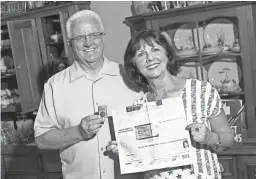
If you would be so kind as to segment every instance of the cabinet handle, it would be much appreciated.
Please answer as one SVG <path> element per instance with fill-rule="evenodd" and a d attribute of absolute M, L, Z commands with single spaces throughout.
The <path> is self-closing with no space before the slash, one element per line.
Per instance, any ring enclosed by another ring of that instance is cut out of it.
<path fill-rule="evenodd" d="M 21 69 L 21 65 L 18 65 L 17 68 L 19 71 Z"/>

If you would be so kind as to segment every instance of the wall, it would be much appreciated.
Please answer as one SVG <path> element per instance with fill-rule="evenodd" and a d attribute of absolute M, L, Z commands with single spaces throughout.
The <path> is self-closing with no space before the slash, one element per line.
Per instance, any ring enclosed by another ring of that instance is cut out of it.
<path fill-rule="evenodd" d="M 104 52 L 107 57 L 111 60 L 116 62 L 123 63 L 123 60 L 124 52 L 130 38 L 130 31 L 129 29 L 123 22 L 125 18 L 132 15 L 130 9 L 131 1 L 91 1 L 91 10 L 93 10 L 97 12 L 101 15 L 105 28 L 106 36 L 104 37 L 105 41 L 105 47 Z"/>

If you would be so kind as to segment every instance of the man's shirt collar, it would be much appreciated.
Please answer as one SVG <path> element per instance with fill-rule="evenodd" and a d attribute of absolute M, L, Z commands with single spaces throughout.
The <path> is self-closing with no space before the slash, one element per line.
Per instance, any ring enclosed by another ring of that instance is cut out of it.
<path fill-rule="evenodd" d="M 104 56 L 103 55 L 104 60 L 103 65 L 100 71 L 99 70 L 98 78 L 102 77 L 103 75 L 116 76 L 120 74 L 118 66 L 118 64 L 109 60 Z M 75 80 L 84 76 L 88 79 L 89 79 L 88 76 L 85 71 L 84 72 L 77 61 L 74 61 L 72 65 L 71 64 L 69 71 L 70 69 L 70 82 L 75 81 Z"/>

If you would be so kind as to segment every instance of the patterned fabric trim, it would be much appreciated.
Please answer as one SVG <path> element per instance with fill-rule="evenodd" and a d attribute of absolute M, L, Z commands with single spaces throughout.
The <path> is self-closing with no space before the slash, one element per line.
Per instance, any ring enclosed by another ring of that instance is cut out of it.
<path fill-rule="evenodd" d="M 218 179 L 218 172 L 215 159 L 213 152 L 211 155 L 213 164 L 214 178 Z"/>
<path fill-rule="evenodd" d="M 206 99 L 205 98 L 207 83 L 205 82 L 201 82 L 201 97 L 200 95 L 201 103 L 201 115 L 203 116 L 200 116 L 204 119 L 206 117 L 205 114 Z M 211 168 L 209 159 L 208 152 L 207 150 L 202 151 L 204 152 L 205 163 L 206 165 L 206 170 L 208 175 L 211 175 Z M 204 145 L 205 148 L 208 146 Z M 204 120 L 203 122 L 205 122 Z"/>
<path fill-rule="evenodd" d="M 208 105 L 207 112 L 207 116 L 210 116 L 211 112 L 211 106 L 213 105 L 211 105 L 213 101 L 214 97 L 214 89 L 211 85 L 210 94 L 210 96 L 208 100 L 208 103 L 207 107 Z"/>

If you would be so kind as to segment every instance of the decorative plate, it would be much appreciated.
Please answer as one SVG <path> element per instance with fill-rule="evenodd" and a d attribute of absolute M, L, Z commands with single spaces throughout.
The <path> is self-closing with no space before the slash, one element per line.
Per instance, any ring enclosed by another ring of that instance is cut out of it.
<path fill-rule="evenodd" d="M 236 27 L 233 23 L 233 22 L 229 20 L 224 18 L 219 18 L 221 19 L 216 19 L 210 22 L 206 27 L 204 33 L 204 37 L 205 43 L 210 45 L 213 47 L 219 46 L 223 46 L 227 45 L 228 47 L 232 47 L 235 40 L 238 35 L 237 36 L 237 31 Z"/>
<path fill-rule="evenodd" d="M 182 65 L 180 69 L 181 69 L 180 73 L 178 74 L 177 75 L 177 76 L 182 77 L 189 78 L 198 79 L 202 80 L 203 79 L 202 76 L 201 69 L 200 65 L 195 63 L 196 62 L 188 62 L 183 65 Z M 202 66 L 203 71 L 203 75 L 204 79 L 207 78 L 207 72 L 205 68 L 203 67 Z"/>
<path fill-rule="evenodd" d="M 223 49 L 222 47 L 218 46 L 214 47 L 209 47 L 205 48 L 200 52 L 203 54 L 207 54 L 208 55 L 212 54 L 216 54 L 220 53 Z"/>
<path fill-rule="evenodd" d="M 208 78 L 209 82 L 213 85 L 220 91 L 226 91 L 224 92 L 231 91 L 241 91 L 239 84 L 242 77 L 242 73 L 240 68 L 238 64 L 236 63 L 235 59 L 229 58 L 222 58 L 217 61 L 213 62 L 208 71 Z"/>
<path fill-rule="evenodd" d="M 188 24 L 184 24 L 178 28 L 174 35 L 174 42 L 177 49 L 177 50 L 188 49 L 194 49 L 198 50 L 199 48 L 197 37 L 197 31 L 194 23 L 190 23 Z M 202 49 L 204 45 L 203 32 L 203 28 L 201 27 L 198 28 L 199 32 L 199 37 L 200 45 L 200 49 Z"/>

